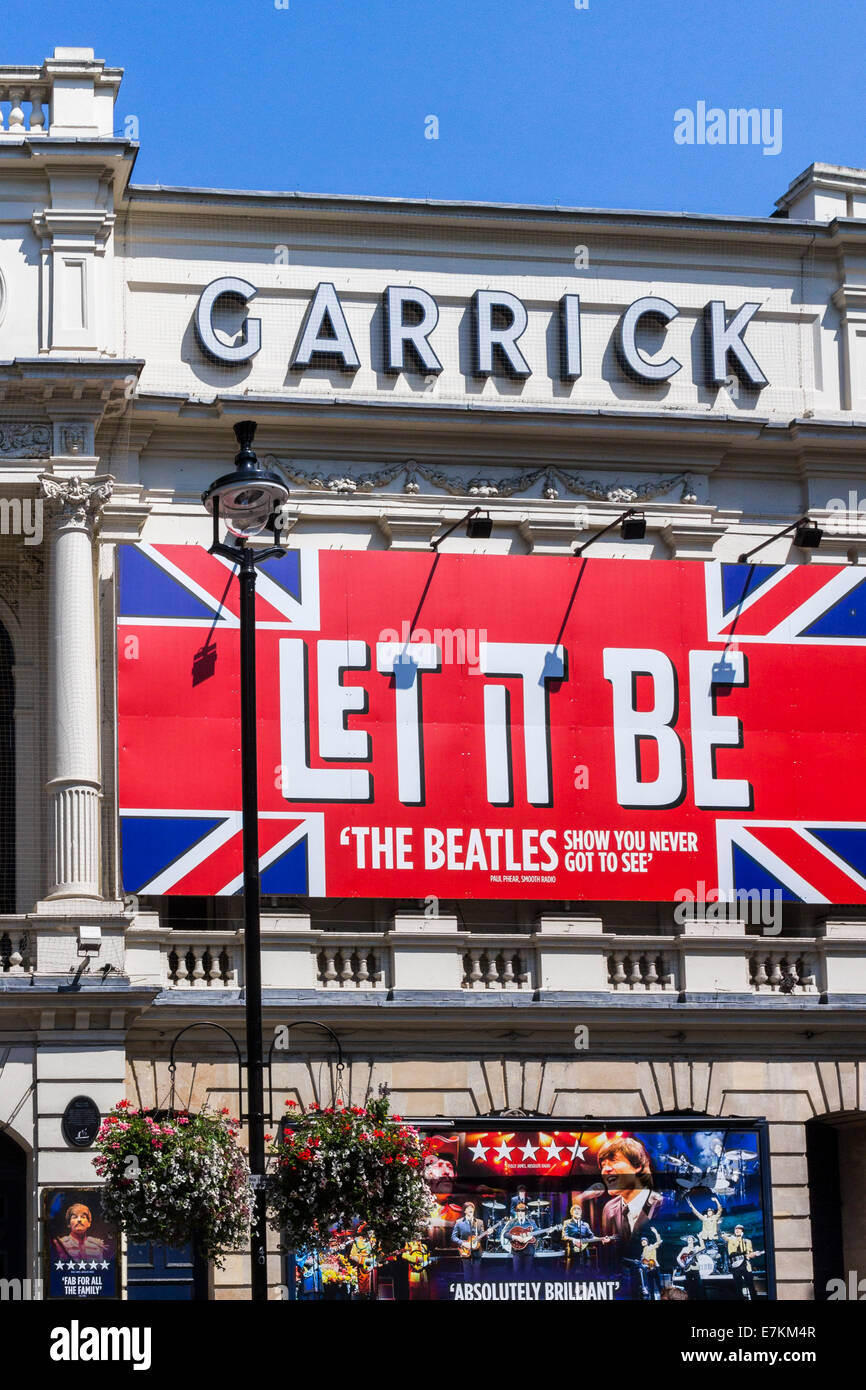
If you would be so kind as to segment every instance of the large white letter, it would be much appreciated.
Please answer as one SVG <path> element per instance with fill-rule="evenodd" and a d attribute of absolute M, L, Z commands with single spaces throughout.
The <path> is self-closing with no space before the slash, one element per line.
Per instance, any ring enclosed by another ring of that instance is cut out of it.
<path fill-rule="evenodd" d="M 565 647 L 523 643 L 483 643 L 479 643 L 479 666 L 484 675 L 508 675 L 522 678 L 524 741 L 527 799 L 533 805 L 544 806 L 552 804 L 547 682 L 565 678 Z M 487 795 L 491 804 L 509 804 L 511 800 L 509 706 L 504 687 L 495 686 L 485 690 L 484 706 L 487 767 Z"/>
<path fill-rule="evenodd" d="M 309 764 L 309 711 L 306 643 L 301 639 L 281 639 L 279 644 L 282 795 L 289 801 L 369 801 L 372 797 L 371 777 L 367 771 L 343 768 L 312 768 Z M 339 695 L 329 691 L 325 677 L 326 701 L 322 706 L 323 677 L 320 669 L 319 689 L 320 701 L 320 718 L 324 729 L 321 752 L 324 758 L 326 746 L 334 747 L 336 733 L 333 723 L 335 708 L 354 708 L 355 692 L 338 686 Z M 366 750 L 366 736 L 359 732 L 341 729 L 342 740 L 336 739 L 339 747 L 360 747 L 358 740 L 363 739 Z M 365 647 L 363 643 L 321 644 L 339 646 L 342 654 L 348 657 L 355 646 Z M 334 654 L 325 654 L 326 668 L 330 659 L 333 671 Z M 345 661 L 344 665 L 356 665 L 353 659 Z M 336 756 L 359 756 L 341 753 Z"/>
<path fill-rule="evenodd" d="M 335 286 L 327 281 L 319 284 L 308 309 L 298 345 L 291 364 L 294 369 L 301 369 L 314 365 L 313 358 L 323 354 L 327 361 L 337 358 L 341 359 L 337 369 L 355 372 L 361 365 Z M 331 331 L 329 335 L 322 334 L 326 319 Z"/>
<path fill-rule="evenodd" d="M 683 748 L 678 736 L 671 726 L 677 718 L 677 680 L 674 665 L 664 653 L 651 649 L 603 649 L 603 666 L 605 678 L 612 684 L 615 764 L 618 802 L 625 807 L 667 807 L 677 805 L 685 794 L 685 780 Z M 642 781 L 640 777 L 640 743 L 646 739 L 655 741 L 658 751 L 659 775 L 652 781 Z M 643 674 L 652 678 L 654 689 L 654 706 L 649 712 L 636 710 L 636 677 Z"/>
<path fill-rule="evenodd" d="M 348 669 L 369 670 L 369 650 L 365 642 L 358 640 L 322 640 L 317 643 L 319 740 L 319 752 L 322 759 L 370 762 L 370 737 L 364 730 L 351 730 L 346 726 L 346 713 L 365 713 L 367 708 L 367 691 L 361 686 L 343 686 L 341 673 Z"/>
<path fill-rule="evenodd" d="M 424 804 L 424 766 L 423 762 L 421 672 L 440 670 L 440 648 L 432 643 L 377 643 L 377 670 L 394 677 L 396 708 L 398 794 L 403 804 Z"/>
<path fill-rule="evenodd" d="M 219 302 L 224 299 L 236 307 L 247 304 L 257 293 L 256 287 L 240 277 L 222 277 L 213 281 L 203 290 L 196 307 L 194 319 L 196 335 L 204 352 L 214 361 L 234 365 L 245 363 L 260 351 L 262 340 L 260 319 L 246 319 L 241 340 L 234 344 L 227 344 L 217 337 L 213 322 L 214 313 Z"/>
<path fill-rule="evenodd" d="M 713 668 L 720 663 L 719 653 L 711 651 L 692 651 L 689 655 L 692 757 L 695 804 L 704 808 L 727 808 L 750 809 L 752 805 L 752 788 L 747 780 L 717 778 L 715 751 L 718 747 L 742 747 L 742 727 L 736 715 L 717 715 L 712 683 Z M 725 652 L 726 683 L 732 685 L 746 685 L 745 661 L 742 652 Z"/>

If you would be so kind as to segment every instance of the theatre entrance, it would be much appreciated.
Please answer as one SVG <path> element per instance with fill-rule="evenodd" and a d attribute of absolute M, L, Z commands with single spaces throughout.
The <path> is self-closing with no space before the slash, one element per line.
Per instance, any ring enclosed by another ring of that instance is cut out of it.
<path fill-rule="evenodd" d="M 814 1296 L 816 1301 L 825 1301 L 830 1297 L 862 1298 L 866 1293 L 866 1220 L 861 1191 L 863 1175 L 866 1170 L 866 1115 L 851 1112 L 814 1119 L 807 1124 L 807 1156 L 812 1230 Z M 863 1292 L 856 1291 L 863 1279 Z M 840 1292 L 840 1280 L 846 1292 Z"/>
<path fill-rule="evenodd" d="M 0 1134 L 0 1278 L 24 1280 L 27 1276 L 26 1224 L 27 1208 L 27 1161 L 25 1152 L 8 1135 Z"/>

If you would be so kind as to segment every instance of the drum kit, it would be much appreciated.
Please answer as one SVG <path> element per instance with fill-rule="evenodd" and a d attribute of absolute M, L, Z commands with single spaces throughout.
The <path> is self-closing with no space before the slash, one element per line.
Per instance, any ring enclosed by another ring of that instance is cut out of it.
<path fill-rule="evenodd" d="M 721 1196 L 742 1195 L 745 1177 L 752 1171 L 759 1156 L 756 1152 L 744 1149 L 730 1149 L 720 1153 L 716 1168 L 701 1167 L 681 1154 L 665 1154 L 661 1156 L 665 1172 L 676 1174 L 676 1186 L 687 1192 L 699 1186 L 705 1187 L 714 1194 Z"/>
<path fill-rule="evenodd" d="M 559 1228 L 558 1226 L 547 1229 L 551 1204 L 550 1200 L 539 1198 L 526 1202 L 527 1212 L 539 1232 L 531 1246 L 535 1257 L 561 1254 L 561 1248 L 552 1246 L 553 1235 Z M 509 1225 L 505 1215 L 507 1208 L 505 1203 L 491 1199 L 482 1199 L 481 1204 L 485 1214 L 485 1225 L 500 1224 L 503 1228 Z M 513 1225 L 508 1236 L 504 1230 L 499 1234 L 498 1241 L 501 1251 L 495 1251 L 489 1248 L 485 1253 L 490 1256 L 501 1252 L 512 1253 L 510 1234 L 515 1232 Z M 524 1236 L 514 1242 L 514 1248 L 524 1249 L 528 1247 L 534 1233 L 527 1223 Z"/>

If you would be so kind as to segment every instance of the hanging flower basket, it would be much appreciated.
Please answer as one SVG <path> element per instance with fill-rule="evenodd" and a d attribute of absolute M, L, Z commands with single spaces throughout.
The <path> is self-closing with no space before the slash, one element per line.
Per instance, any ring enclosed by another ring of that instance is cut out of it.
<path fill-rule="evenodd" d="M 298 1112 L 294 1102 L 286 1102 L 291 1110 L 280 1139 L 270 1148 L 275 1163 L 270 1185 L 269 1203 L 274 1227 L 283 1232 L 290 1247 L 327 1251 L 333 1229 L 366 1227 L 374 1235 L 379 1256 L 387 1256 L 402 1249 L 429 1217 L 432 1198 L 422 1170 L 428 1144 L 413 1127 L 390 1115 L 388 1099 L 368 1098 L 364 1107 L 311 1107 L 308 1113 Z"/>
<path fill-rule="evenodd" d="M 222 1267 L 222 1253 L 241 1247 L 248 1240 L 253 1198 L 247 1157 L 237 1142 L 238 1126 L 226 1110 L 194 1112 L 139 1111 L 122 1099 L 106 1117 L 97 1136 L 94 1166 L 105 1182 L 103 1201 L 106 1215 L 116 1221 L 132 1240 L 152 1240 L 175 1247 L 193 1241 L 202 1255 Z"/>

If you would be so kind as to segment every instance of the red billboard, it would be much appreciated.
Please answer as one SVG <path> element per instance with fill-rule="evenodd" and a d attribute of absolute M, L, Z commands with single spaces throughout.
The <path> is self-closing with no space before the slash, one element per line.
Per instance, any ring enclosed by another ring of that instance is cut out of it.
<path fill-rule="evenodd" d="M 712 563 L 295 549 L 261 566 L 257 600 L 260 845 L 264 894 L 458 899 L 665 900 L 773 892 L 782 901 L 866 903 L 866 828 L 862 792 L 866 762 L 866 578 L 856 565 L 746 566 Z M 121 547 L 118 638 L 119 772 L 124 887 L 135 894 L 233 894 L 241 888 L 238 586 L 229 564 L 197 545 Z"/>

